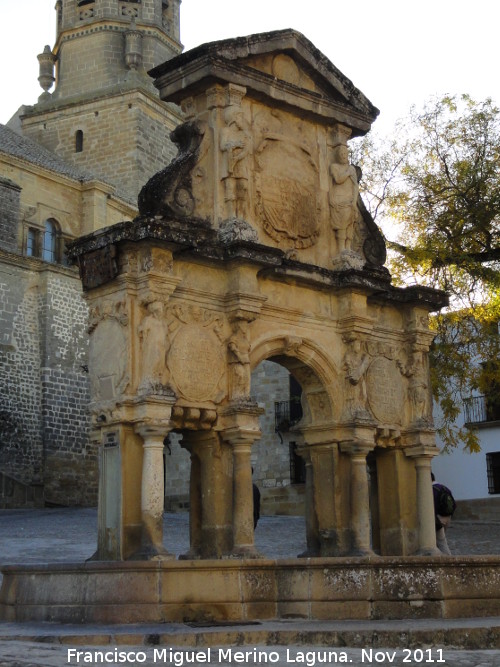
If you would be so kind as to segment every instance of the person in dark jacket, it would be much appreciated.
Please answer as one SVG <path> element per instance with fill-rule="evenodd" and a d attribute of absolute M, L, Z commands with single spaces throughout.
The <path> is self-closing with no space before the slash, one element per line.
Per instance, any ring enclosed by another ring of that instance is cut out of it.
<path fill-rule="evenodd" d="M 260 491 L 255 483 L 252 484 L 253 492 L 253 513 L 254 529 L 256 528 L 258 521 L 260 517 L 260 504 L 261 496 Z M 253 473 L 253 467 L 252 469 L 252 475 Z"/>
<path fill-rule="evenodd" d="M 436 536 L 436 543 L 437 547 L 443 554 L 452 555 L 446 537 L 446 531 L 451 521 L 451 515 L 445 515 L 441 513 L 438 508 L 440 503 L 439 498 L 441 489 L 444 488 L 451 496 L 451 492 L 443 485 L 436 483 L 434 474 L 432 472 L 431 475 L 433 486 L 434 508 L 435 514 Z"/>

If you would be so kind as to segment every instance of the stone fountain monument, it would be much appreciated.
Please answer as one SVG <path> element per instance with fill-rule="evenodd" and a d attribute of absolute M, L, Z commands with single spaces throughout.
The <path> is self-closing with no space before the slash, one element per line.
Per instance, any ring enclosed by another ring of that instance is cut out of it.
<path fill-rule="evenodd" d="M 436 452 L 429 381 L 428 350 L 433 338 L 427 316 L 447 303 L 445 294 L 423 287 L 395 288 L 385 266 L 385 241 L 359 197 L 359 169 L 349 164 L 348 139 L 366 134 L 379 111 L 302 34 L 288 30 L 202 45 L 150 71 L 163 100 L 181 105 L 186 121 L 172 133 L 179 156 L 144 185 L 139 197 L 140 217 L 84 237 L 72 245 L 69 255 L 78 262 L 90 312 L 90 361 L 93 429 L 101 456 L 98 549 L 91 563 L 42 570 L 6 568 L 1 610 L 5 618 L 77 621 L 111 621 L 280 618 L 362 618 L 480 614 L 477 584 L 484 575 L 483 597 L 491 598 L 492 563 L 471 559 L 465 576 L 462 561 L 437 558 L 430 467 Z M 270 561 L 254 546 L 251 465 L 251 446 L 259 437 L 259 406 L 251 399 L 250 372 L 265 359 L 284 365 L 302 386 L 303 417 L 296 429 L 307 471 L 305 523 L 307 551 L 300 560 Z M 171 431 L 182 435 L 181 445 L 190 452 L 190 550 L 176 562 L 168 551 L 168 534 L 163 536 L 164 440 Z M 63 588 L 68 576 L 79 580 L 74 594 Z M 500 610 L 498 595 L 487 608 Z"/>

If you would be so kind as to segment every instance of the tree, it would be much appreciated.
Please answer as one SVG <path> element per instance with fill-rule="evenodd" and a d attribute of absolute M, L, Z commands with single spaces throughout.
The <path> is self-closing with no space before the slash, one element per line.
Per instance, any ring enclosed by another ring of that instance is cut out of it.
<path fill-rule="evenodd" d="M 470 452 L 479 449 L 475 431 L 461 428 L 454 423 L 464 399 L 474 390 L 485 392 L 500 385 L 499 343 L 498 326 L 500 319 L 500 111 L 490 99 L 478 103 L 465 95 L 430 100 L 420 112 L 413 107 L 408 118 L 398 123 L 392 136 L 386 139 L 366 138 L 354 149 L 353 161 L 361 164 L 363 175 L 360 186 L 370 212 L 384 231 L 391 254 L 390 268 L 397 283 L 416 282 L 444 290 L 450 294 L 450 309 L 432 319 L 436 338 L 431 350 L 432 392 L 442 415 L 439 431 L 446 448 L 462 442 Z"/>

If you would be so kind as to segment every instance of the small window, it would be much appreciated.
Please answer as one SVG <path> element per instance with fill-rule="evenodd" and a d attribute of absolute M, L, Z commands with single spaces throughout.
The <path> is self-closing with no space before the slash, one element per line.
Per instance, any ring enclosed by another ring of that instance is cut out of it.
<path fill-rule="evenodd" d="M 39 234 L 38 230 L 32 228 L 28 228 L 27 232 L 26 243 L 26 255 L 30 257 L 37 257 L 39 253 L 39 245 L 38 240 Z"/>
<path fill-rule="evenodd" d="M 82 152 L 83 150 L 83 131 L 78 129 L 75 135 L 75 152 Z"/>
<path fill-rule="evenodd" d="M 42 259 L 49 262 L 57 262 L 57 230 L 57 226 L 54 220 L 46 220 L 43 236 Z"/>
<path fill-rule="evenodd" d="M 489 494 L 500 494 L 500 452 L 493 452 L 486 454 L 488 489 Z"/>

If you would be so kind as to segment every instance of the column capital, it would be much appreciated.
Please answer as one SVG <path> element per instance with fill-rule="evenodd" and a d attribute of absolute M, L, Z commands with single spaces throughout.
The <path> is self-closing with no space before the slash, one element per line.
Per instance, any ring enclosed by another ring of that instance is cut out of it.
<path fill-rule="evenodd" d="M 375 447 L 375 442 L 358 440 L 347 440 L 339 443 L 340 448 L 341 452 L 345 453 L 352 457 L 366 457 L 368 453 L 372 451 Z"/>
<path fill-rule="evenodd" d="M 134 425 L 134 431 L 143 438 L 145 445 L 147 441 L 156 440 L 162 440 L 167 436 L 171 429 L 163 422 L 158 423 L 150 422 L 141 422 Z"/>
<path fill-rule="evenodd" d="M 221 437 L 235 449 L 237 448 L 241 449 L 246 447 L 251 448 L 253 442 L 261 437 L 261 431 L 259 430 L 241 428 L 237 427 L 232 427 L 221 432 Z"/>
<path fill-rule="evenodd" d="M 265 411 L 258 404 L 252 401 L 236 401 L 229 404 L 225 409 L 220 412 L 220 433 L 222 438 L 232 444 L 237 441 L 247 441 L 252 442 L 261 437 L 259 421 L 259 416 Z"/>
<path fill-rule="evenodd" d="M 430 462 L 435 456 L 439 454 L 439 448 L 434 444 L 422 444 L 418 445 L 415 445 L 404 449 L 404 452 L 407 457 L 417 459 L 416 463 L 418 466 L 418 459 L 428 460 L 430 465 Z"/>

